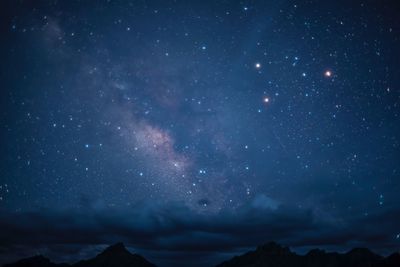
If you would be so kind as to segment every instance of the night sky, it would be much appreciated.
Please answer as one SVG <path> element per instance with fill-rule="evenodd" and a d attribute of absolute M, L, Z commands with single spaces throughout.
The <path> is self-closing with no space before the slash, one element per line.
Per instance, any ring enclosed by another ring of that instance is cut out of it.
<path fill-rule="evenodd" d="M 300 252 L 316 247 L 340 251 L 362 246 L 383 254 L 399 250 L 400 241 L 400 5 L 394 1 L 111 1 L 1 1 L 0 81 L 0 263 L 41 253 L 58 262 L 71 262 L 94 255 L 110 244 L 121 241 L 132 251 L 136 251 L 160 266 L 210 266 L 273 239 Z"/>

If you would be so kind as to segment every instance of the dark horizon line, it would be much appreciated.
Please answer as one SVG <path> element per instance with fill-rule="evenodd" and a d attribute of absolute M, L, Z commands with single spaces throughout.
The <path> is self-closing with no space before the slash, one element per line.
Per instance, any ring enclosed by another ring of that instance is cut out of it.
<path fill-rule="evenodd" d="M 299 253 L 292 250 L 290 246 L 283 245 L 274 241 L 270 241 L 257 246 L 253 248 L 255 249 L 245 251 L 239 254 L 225 260 L 217 264 L 211 266 L 218 266 L 236 257 L 240 257 L 248 253 L 260 251 L 266 249 L 276 249 L 285 250 L 289 253 L 296 256 L 305 257 L 310 254 L 318 252 L 322 254 L 329 255 L 335 254 L 336 255 L 348 255 L 352 253 L 358 252 L 369 253 L 381 258 L 382 260 L 387 259 L 395 255 L 400 255 L 400 247 L 399 250 L 388 253 L 387 256 L 377 253 L 373 249 L 366 247 L 354 247 L 347 250 L 343 252 L 335 251 L 330 251 L 316 247 L 310 249 L 304 253 Z M 16 264 L 20 262 L 25 260 L 38 259 L 40 258 L 50 262 L 52 264 L 66 266 L 74 266 L 82 261 L 86 261 L 97 257 L 102 254 L 106 253 L 108 251 L 125 251 L 132 255 L 136 255 L 144 258 L 147 260 L 143 255 L 136 252 L 131 252 L 123 242 L 119 242 L 109 245 L 104 249 L 91 258 L 81 259 L 77 259 L 73 262 L 52 262 L 54 260 L 40 253 L 29 257 L 22 258 L 13 262 L 8 263 L 4 263 L 0 266 L 5 267 Z M 157 267 L 161 266 L 156 265 Z"/>

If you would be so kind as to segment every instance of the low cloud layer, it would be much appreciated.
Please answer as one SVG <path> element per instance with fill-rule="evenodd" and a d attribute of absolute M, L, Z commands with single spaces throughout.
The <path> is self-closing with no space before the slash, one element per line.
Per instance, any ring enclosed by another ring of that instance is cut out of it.
<path fill-rule="evenodd" d="M 225 212 L 212 216 L 195 213 L 183 205 L 176 203 L 162 206 L 148 205 L 133 207 L 129 214 L 124 211 L 91 209 L 90 211 L 82 212 L 69 210 L 16 213 L 3 213 L 0 222 L 1 231 L 0 236 L 0 255 L 2 263 L 24 256 L 42 253 L 56 261 L 73 261 L 93 256 L 110 244 L 122 241 L 132 251 L 140 253 L 162 266 L 174 265 L 178 262 L 197 263 L 201 266 L 214 264 L 219 261 L 253 248 L 259 244 L 274 240 L 293 248 L 318 247 L 329 249 L 358 246 L 366 246 L 381 252 L 387 253 L 396 249 L 395 236 L 387 236 L 388 229 L 397 230 L 396 222 L 400 221 L 400 214 L 394 211 L 369 216 L 368 218 L 354 218 L 353 221 L 342 224 L 330 221 L 322 220 L 312 210 L 297 210 L 293 208 L 280 206 L 272 208 L 259 205 L 260 198 L 257 205 L 251 204 L 239 211 Z M 378 247 L 370 247 L 374 243 L 382 245 Z"/>

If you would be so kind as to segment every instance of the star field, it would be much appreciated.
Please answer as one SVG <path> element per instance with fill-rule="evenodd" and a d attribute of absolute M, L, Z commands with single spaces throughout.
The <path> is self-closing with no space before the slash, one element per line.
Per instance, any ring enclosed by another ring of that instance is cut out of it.
<path fill-rule="evenodd" d="M 195 249 L 209 243 L 216 244 L 199 264 L 215 263 L 233 253 L 269 240 L 275 240 L 301 249 L 308 246 L 344 249 L 354 245 L 367 246 L 384 253 L 399 247 L 400 224 L 399 211 L 400 108 L 399 35 L 398 6 L 394 0 L 381 3 L 370 1 L 171 1 L 53 1 L 32 3 L 28 1 L 6 1 L 1 3 L 1 123 L 0 213 L 2 229 L 26 230 L 34 236 L 46 236 L 45 241 L 8 233 L 0 234 L 0 245 L 6 253 L 0 259 L 5 260 L 16 251 L 28 254 L 39 249 L 61 259 L 53 244 L 80 247 L 82 256 L 87 245 L 98 246 L 121 240 L 147 255 L 162 266 L 173 266 L 175 258 L 165 255 L 166 249 L 195 256 Z M 71 233 L 72 238 L 57 234 L 62 227 L 47 232 L 39 227 L 11 222 L 17 218 L 31 218 L 29 214 L 36 214 L 29 220 L 63 224 Z M 279 229 L 260 236 L 246 231 L 249 220 L 257 225 L 254 229 Z M 78 234 L 92 225 L 97 229 L 81 239 Z"/>

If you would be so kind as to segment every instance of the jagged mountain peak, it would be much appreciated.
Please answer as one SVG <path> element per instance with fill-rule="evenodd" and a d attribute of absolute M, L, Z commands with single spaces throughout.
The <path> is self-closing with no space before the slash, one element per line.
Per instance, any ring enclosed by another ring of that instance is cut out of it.
<path fill-rule="evenodd" d="M 275 242 L 269 242 L 265 244 L 257 247 L 257 252 L 266 253 L 272 255 L 286 255 L 291 253 L 290 249 L 288 247 L 282 246 Z"/>
<path fill-rule="evenodd" d="M 154 267 L 156 266 L 145 259 L 145 258 L 139 255 L 128 251 L 123 243 L 117 243 L 108 247 L 94 258 L 86 260 L 83 260 L 73 265 L 72 267 Z"/>
<path fill-rule="evenodd" d="M 328 252 L 318 249 L 314 249 L 303 255 L 299 255 L 293 252 L 291 252 L 289 248 L 274 242 L 270 242 L 260 246 L 255 250 L 236 256 L 229 260 L 221 263 L 216 267 L 291 267 L 295 266 L 302 267 L 394 267 L 400 267 L 400 253 L 395 253 L 385 258 L 365 248 L 355 248 L 346 253 Z M 130 253 L 126 248 L 123 243 L 117 243 L 108 247 L 95 257 L 90 259 L 80 261 L 74 264 L 59 264 L 53 263 L 47 258 L 41 255 L 38 255 L 18 261 L 14 263 L 4 265 L 4 267 L 157 267 L 138 254 Z"/>
<path fill-rule="evenodd" d="M 295 266 L 302 267 L 382 267 L 400 267 L 400 254 L 393 254 L 389 257 L 385 258 L 373 252 L 366 248 L 355 248 L 344 254 L 333 252 L 326 252 L 320 249 L 314 249 L 303 255 L 299 255 L 289 250 L 289 248 L 282 246 L 274 242 L 271 242 L 258 247 L 255 251 L 251 251 L 235 257 L 216 266 L 219 267 L 291 267 Z"/>
<path fill-rule="evenodd" d="M 131 254 L 126 248 L 124 244 L 121 242 L 120 242 L 106 248 L 100 255 L 111 254 L 113 254 L 118 253 L 118 254 L 122 253 L 126 253 Z"/>

